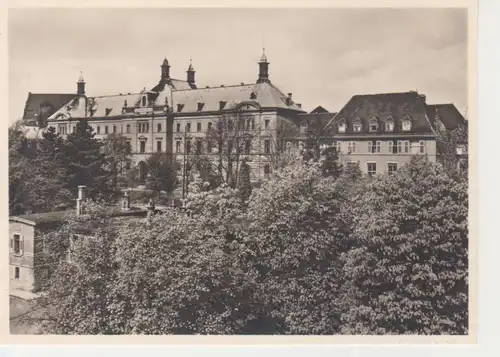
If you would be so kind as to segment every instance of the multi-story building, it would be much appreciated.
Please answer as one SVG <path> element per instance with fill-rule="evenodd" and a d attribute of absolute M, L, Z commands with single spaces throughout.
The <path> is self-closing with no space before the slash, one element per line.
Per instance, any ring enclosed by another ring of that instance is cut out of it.
<path fill-rule="evenodd" d="M 139 167 L 140 175 L 143 179 L 147 171 L 146 158 L 156 152 L 163 152 L 169 154 L 182 163 L 186 155 L 191 156 L 202 150 L 217 155 L 217 145 L 210 147 L 210 141 L 205 140 L 207 131 L 223 118 L 232 117 L 238 122 L 245 122 L 252 139 L 245 149 L 246 159 L 250 164 L 252 177 L 257 178 L 266 175 L 270 169 L 266 159 L 275 149 L 277 133 L 280 121 L 292 123 L 299 113 L 304 113 L 300 105 L 293 101 L 291 93 L 285 94 L 272 84 L 269 75 L 269 63 L 264 52 L 258 63 L 259 71 L 256 82 L 247 84 L 198 87 L 195 83 L 195 71 L 191 63 L 188 68 L 186 81 L 170 77 L 170 66 L 166 58 L 162 63 L 160 80 L 152 89 L 106 96 L 87 96 L 83 76 L 77 81 L 77 93 L 68 99 L 68 95 L 58 95 L 56 104 L 42 102 L 48 95 L 30 95 L 27 105 L 29 117 L 36 118 L 40 116 L 41 108 L 48 108 L 44 113 L 48 125 L 54 126 L 63 137 L 74 131 L 77 120 L 86 119 L 94 130 L 97 138 L 105 138 L 107 134 L 119 133 L 125 136 L 130 143 L 133 155 L 133 163 Z M 64 106 L 59 102 L 66 99 Z"/>
<path fill-rule="evenodd" d="M 466 121 L 453 104 L 437 105 L 427 105 L 425 96 L 413 91 L 401 93 L 391 93 L 353 96 L 343 108 L 336 114 L 329 114 L 322 111 L 301 115 L 302 131 L 307 132 L 307 122 L 323 122 L 322 131 L 328 133 L 327 144 L 335 145 L 341 164 L 357 163 L 362 171 L 370 175 L 378 175 L 391 174 L 410 160 L 412 156 L 417 154 L 426 155 L 430 161 L 434 162 L 438 161 L 439 153 L 436 142 L 438 130 L 453 130 L 462 125 L 466 125 Z"/>

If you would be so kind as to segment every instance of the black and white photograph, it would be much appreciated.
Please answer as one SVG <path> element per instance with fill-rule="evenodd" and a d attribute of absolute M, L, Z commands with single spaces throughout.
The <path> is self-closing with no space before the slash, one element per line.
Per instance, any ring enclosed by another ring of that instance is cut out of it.
<path fill-rule="evenodd" d="M 9 326 L 11 335 L 174 335 L 470 336 L 471 332 L 470 177 L 474 172 L 469 153 L 469 120 L 476 120 L 470 96 L 470 15 L 468 7 L 247 8 L 243 7 L 124 8 L 29 7 L 8 9 L 8 156 L 8 222 Z"/>

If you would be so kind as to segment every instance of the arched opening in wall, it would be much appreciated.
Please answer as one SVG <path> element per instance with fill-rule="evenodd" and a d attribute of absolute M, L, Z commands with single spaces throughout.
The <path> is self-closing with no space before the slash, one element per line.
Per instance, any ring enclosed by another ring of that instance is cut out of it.
<path fill-rule="evenodd" d="M 140 161 L 138 164 L 139 174 L 139 178 L 138 176 L 140 182 L 145 182 L 147 176 L 148 170 L 147 164 L 143 161 Z"/>

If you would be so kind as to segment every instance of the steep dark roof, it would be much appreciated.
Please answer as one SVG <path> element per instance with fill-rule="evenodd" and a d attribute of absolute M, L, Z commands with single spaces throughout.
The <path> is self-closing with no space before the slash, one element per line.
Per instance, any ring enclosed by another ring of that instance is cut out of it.
<path fill-rule="evenodd" d="M 319 122 L 324 126 L 328 124 L 335 116 L 338 113 L 333 113 L 325 112 L 323 113 L 311 113 L 299 114 L 297 117 L 299 121 L 300 124 L 305 122 L 309 123 L 314 122 Z"/>
<path fill-rule="evenodd" d="M 48 112 L 45 114 L 47 118 L 56 111 L 58 110 L 76 96 L 75 94 L 60 94 L 38 93 L 29 93 L 25 106 L 23 117 L 23 120 L 28 121 L 32 121 L 36 120 L 40 111 L 40 107 L 47 107 Z"/>
<path fill-rule="evenodd" d="M 338 123 L 345 119 L 347 126 L 346 134 L 353 134 L 353 121 L 359 118 L 362 124 L 362 133 L 369 131 L 368 123 L 370 118 L 375 118 L 378 122 L 378 132 L 383 134 L 385 120 L 392 117 L 394 124 L 394 131 L 391 133 L 407 133 L 432 134 L 433 132 L 429 122 L 426 117 L 426 107 L 418 92 L 411 92 L 356 95 L 352 97 L 336 116 L 335 122 Z M 412 123 L 411 132 L 402 132 L 402 120 L 408 116 Z"/>
<path fill-rule="evenodd" d="M 427 105 L 427 114 L 429 119 L 432 120 L 436 117 L 436 114 L 438 114 L 440 120 L 443 124 L 447 130 L 453 130 L 457 128 L 462 125 L 466 125 L 466 120 L 458 110 L 453 104 L 436 104 L 432 105 Z"/>
<path fill-rule="evenodd" d="M 319 106 L 317 107 L 310 112 L 311 114 L 316 113 L 329 113 L 329 111 L 323 107 L 321 106 Z"/>

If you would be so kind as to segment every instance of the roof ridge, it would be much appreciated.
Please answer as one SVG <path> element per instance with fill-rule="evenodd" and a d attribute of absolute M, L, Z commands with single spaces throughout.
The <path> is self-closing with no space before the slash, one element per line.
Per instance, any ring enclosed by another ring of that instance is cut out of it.
<path fill-rule="evenodd" d="M 357 94 L 352 96 L 352 98 L 357 97 L 370 96 L 385 95 L 389 95 L 408 94 L 422 94 L 415 91 L 407 91 L 405 92 L 393 92 L 375 93 Z"/>
<path fill-rule="evenodd" d="M 243 87 L 251 86 L 254 84 L 242 84 L 244 85 L 238 84 L 240 85 L 227 85 L 217 86 L 201 87 L 193 89 L 174 89 L 173 92 L 192 91 L 204 90 L 209 89 L 220 89 L 224 88 Z"/>
<path fill-rule="evenodd" d="M 88 98 L 98 98 L 115 97 L 121 97 L 131 95 L 145 94 L 146 93 L 142 93 L 138 92 L 139 93 L 130 93 L 114 94 L 106 95 L 92 96 L 88 96 Z"/>

